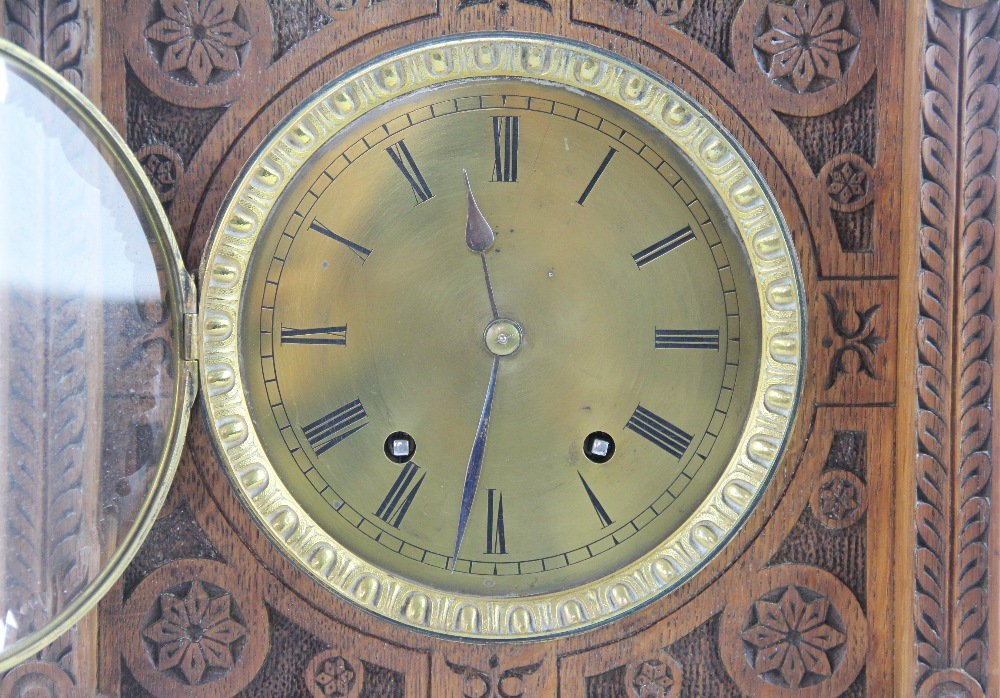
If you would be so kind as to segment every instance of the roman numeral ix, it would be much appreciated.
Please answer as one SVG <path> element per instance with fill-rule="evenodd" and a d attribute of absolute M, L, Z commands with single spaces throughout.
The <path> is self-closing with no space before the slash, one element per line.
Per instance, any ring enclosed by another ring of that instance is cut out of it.
<path fill-rule="evenodd" d="M 434 196 L 416 164 L 404 141 L 401 140 L 385 149 L 387 153 L 410 184 L 417 204 L 423 203 Z"/>
<path fill-rule="evenodd" d="M 692 436 L 639 404 L 625 427 L 633 431 L 660 448 L 680 459 L 692 441 Z"/>
<path fill-rule="evenodd" d="M 486 541 L 486 554 L 506 554 L 504 519 L 502 493 L 494 489 L 488 489 L 488 498 L 487 502 L 488 510 Z"/>
<path fill-rule="evenodd" d="M 421 468 L 410 460 L 405 465 L 388 493 L 375 513 L 377 517 L 389 525 L 398 529 L 411 505 L 427 473 L 421 473 Z"/>
<path fill-rule="evenodd" d="M 517 173 L 520 117 L 492 117 L 495 158 L 493 181 L 498 182 L 517 182 Z"/>
<path fill-rule="evenodd" d="M 280 343 L 285 344 L 339 345 L 344 347 L 347 342 L 347 326 L 341 326 L 301 329 L 292 328 L 281 325 L 280 334 Z"/>
<path fill-rule="evenodd" d="M 359 399 L 357 399 L 344 406 L 324 416 L 303 428 L 304 435 L 317 456 L 323 453 L 366 426 L 368 417 Z"/>
<path fill-rule="evenodd" d="M 681 349 L 686 348 L 719 350 L 719 340 L 720 330 L 667 330 L 655 329 L 655 349 Z"/>
<path fill-rule="evenodd" d="M 668 252 L 677 248 L 686 242 L 696 239 L 690 227 L 686 227 L 649 247 L 633 255 L 633 259 L 639 268 L 657 259 Z"/>

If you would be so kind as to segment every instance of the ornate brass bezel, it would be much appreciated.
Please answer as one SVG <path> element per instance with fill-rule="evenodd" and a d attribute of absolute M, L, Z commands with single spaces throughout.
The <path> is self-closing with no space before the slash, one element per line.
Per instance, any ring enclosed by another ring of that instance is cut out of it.
<path fill-rule="evenodd" d="M 680 584 L 718 552 L 746 518 L 775 469 L 792 424 L 803 377 L 805 320 L 802 284 L 792 244 L 783 219 L 758 170 L 732 136 L 692 100 L 664 80 L 607 53 L 567 41 L 528 35 L 493 34 L 458 36 L 412 46 L 362 66 L 311 97 L 275 129 L 244 169 L 220 214 L 203 261 L 200 318 L 202 329 L 202 376 L 212 434 L 234 486 L 245 506 L 277 547 L 323 585 L 349 601 L 393 621 L 442 635 L 481 640 L 538 638 L 587 628 L 630 612 Z M 560 592 L 517 598 L 493 598 L 450 594 L 397 577 L 362 560 L 317 526 L 280 480 L 253 428 L 240 370 L 240 306 L 251 252 L 272 208 L 303 163 L 347 125 L 373 109 L 415 90 L 459 80 L 500 76 L 539 80 L 613 101 L 670 138 L 703 175 L 735 222 L 753 270 L 761 311 L 762 357 L 751 409 L 736 450 L 718 483 L 683 526 L 644 557 L 604 578 Z"/>

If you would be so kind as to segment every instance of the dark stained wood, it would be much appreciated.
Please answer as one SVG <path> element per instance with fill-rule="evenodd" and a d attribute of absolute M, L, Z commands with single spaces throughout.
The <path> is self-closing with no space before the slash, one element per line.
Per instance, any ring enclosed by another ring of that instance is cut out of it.
<path fill-rule="evenodd" d="M 80 695 L 315 695 L 333 680 L 345 696 L 477 696 L 489 684 L 494 695 L 557 696 L 1000 696 L 1000 646 L 996 580 L 1000 570 L 1000 526 L 993 525 L 1000 479 L 992 476 L 992 455 L 1000 443 L 992 406 L 999 379 L 995 374 L 997 108 L 998 0 L 798 0 L 790 3 L 767 0 L 285 0 L 218 4 L 240 28 L 240 64 L 205 75 L 197 65 L 163 65 L 151 29 L 162 15 L 161 0 L 133 0 L 123 7 L 80 8 L 87 29 L 82 56 L 98 56 L 101 64 L 56 64 L 96 86 L 104 111 L 136 151 L 161 194 L 190 269 L 195 270 L 221 202 L 240 169 L 271 127 L 310 93 L 352 66 L 413 41 L 464 31 L 518 30 L 568 37 L 612 50 L 669 79 L 707 106 L 759 164 L 790 225 L 806 285 L 808 309 L 808 382 L 787 452 L 757 511 L 722 554 L 692 580 L 659 601 L 614 624 L 556 640 L 511 646 L 448 642 L 380 621 L 322 591 L 271 547 L 241 508 L 218 462 L 198 407 L 171 498 L 141 553 L 100 608 L 98 645 L 90 671 L 70 678 Z M 164 603 L 193 603 L 203 597 L 221 608 L 216 633 L 233 659 L 202 667 L 161 666 L 156 626 L 165 620 Z M 783 72 L 766 37 L 788 14 L 824 10 L 839 73 Z M 5 35 L 54 61 L 31 9 L 43 4 L 8 0 L 2 15 Z M 0 696 L 44 682 L 53 665 L 33 662 L 0 680 Z M 765 650 L 781 647 L 777 662 Z"/>

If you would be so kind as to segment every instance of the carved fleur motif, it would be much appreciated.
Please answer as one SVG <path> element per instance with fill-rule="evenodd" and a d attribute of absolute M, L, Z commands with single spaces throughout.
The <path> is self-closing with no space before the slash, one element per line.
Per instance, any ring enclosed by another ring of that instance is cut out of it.
<path fill-rule="evenodd" d="M 882 306 L 878 303 L 864 311 L 855 311 L 857 329 L 852 329 L 847 320 L 848 312 L 838 307 L 837 302 L 830 294 L 824 292 L 835 334 L 845 341 L 833 355 L 826 385 L 827 389 L 831 388 L 840 376 L 849 373 L 846 363 L 848 353 L 854 355 L 859 363 L 853 373 L 862 373 L 875 380 L 879 379 L 873 360 L 879 346 L 885 342 L 886 338 L 879 335 L 873 326 L 873 319 Z M 827 347 L 833 346 L 834 340 L 827 336 L 822 343 Z"/>
<path fill-rule="evenodd" d="M 489 670 L 482 670 L 471 666 L 455 664 L 446 659 L 445 662 L 449 669 L 463 679 L 463 698 L 522 698 L 525 694 L 524 678 L 536 672 L 541 666 L 542 662 L 502 670 L 497 655 L 491 655 L 488 662 Z"/>
<path fill-rule="evenodd" d="M 859 43 L 860 38 L 843 27 L 847 13 L 844 0 L 839 0 L 824 6 L 821 0 L 797 0 L 793 6 L 771 1 L 766 8 L 769 28 L 756 38 L 754 46 L 769 58 L 769 65 L 764 68 L 769 77 L 782 86 L 799 93 L 821 88 L 840 79 L 848 57 L 844 55 Z"/>
<path fill-rule="evenodd" d="M 755 603 L 756 623 L 742 632 L 741 638 L 755 649 L 748 661 L 760 677 L 772 684 L 796 689 L 804 685 L 814 685 L 828 679 L 833 673 L 829 652 L 845 642 L 847 636 L 827 623 L 831 607 L 827 598 L 818 595 L 810 602 L 804 601 L 797 586 L 789 586 L 781 590 L 777 603 L 762 598 Z"/>
<path fill-rule="evenodd" d="M 247 633 L 247 628 L 233 617 L 231 596 L 227 593 L 211 598 L 201 581 L 194 581 L 183 598 L 168 591 L 159 595 L 161 618 L 142 630 L 142 636 L 156 647 L 155 667 L 161 672 L 179 672 L 191 686 L 213 681 L 205 674 L 211 666 L 228 671 L 235 666 L 234 644 Z"/>
<path fill-rule="evenodd" d="M 163 46 L 161 68 L 168 73 L 185 73 L 199 85 L 207 85 L 215 70 L 226 74 L 236 74 L 241 68 L 240 56 L 237 50 L 250 41 L 250 33 L 235 20 L 239 5 L 237 0 L 158 0 L 164 16 L 146 29 L 145 37 Z"/>

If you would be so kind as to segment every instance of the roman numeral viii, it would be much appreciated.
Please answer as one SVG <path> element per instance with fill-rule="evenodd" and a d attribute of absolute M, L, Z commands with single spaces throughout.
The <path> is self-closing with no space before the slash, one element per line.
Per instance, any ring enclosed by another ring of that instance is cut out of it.
<path fill-rule="evenodd" d="M 302 428 L 304 435 L 317 456 L 323 453 L 366 426 L 368 417 L 360 401 L 357 399 Z"/>
<path fill-rule="evenodd" d="M 504 519 L 502 493 L 498 490 L 488 488 L 488 511 L 486 541 L 486 554 L 506 554 Z"/>
<path fill-rule="evenodd" d="M 410 460 L 405 465 L 388 493 L 375 513 L 377 517 L 389 525 L 398 529 L 410 507 L 427 473 L 421 473 L 421 468 Z"/>
<path fill-rule="evenodd" d="M 347 326 L 341 326 L 301 329 L 292 328 L 281 325 L 280 334 L 280 340 L 282 344 L 338 345 L 345 346 L 347 342 Z"/>
<path fill-rule="evenodd" d="M 636 264 L 640 268 L 687 242 L 696 239 L 690 227 L 686 226 L 685 228 L 669 236 L 632 256 Z"/>
<path fill-rule="evenodd" d="M 633 415 L 625 426 L 660 448 L 680 459 L 692 441 L 692 436 L 639 404 Z"/>
<path fill-rule="evenodd" d="M 517 173 L 520 117 L 492 117 L 495 158 L 493 181 L 498 182 L 517 182 Z"/>
<path fill-rule="evenodd" d="M 434 196 L 416 164 L 404 141 L 401 140 L 385 149 L 387 153 L 410 184 L 417 204 L 423 203 Z"/>
<path fill-rule="evenodd" d="M 720 330 L 667 330 L 655 329 L 655 349 L 682 349 L 686 348 L 719 350 L 719 340 Z"/>

